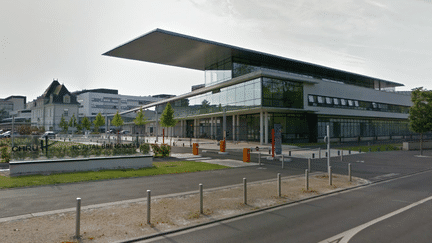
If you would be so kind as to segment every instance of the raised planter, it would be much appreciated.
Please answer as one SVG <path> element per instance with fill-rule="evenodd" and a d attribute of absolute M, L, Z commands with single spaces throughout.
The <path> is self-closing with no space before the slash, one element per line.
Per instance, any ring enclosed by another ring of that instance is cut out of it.
<path fill-rule="evenodd" d="M 153 156 L 149 155 L 141 155 L 137 156 L 119 156 L 105 157 L 83 158 L 48 160 L 22 161 L 9 162 L 10 176 L 14 176 L 36 174 L 45 174 L 65 172 L 88 171 L 94 171 L 106 169 L 137 169 L 152 166 Z"/>
<path fill-rule="evenodd" d="M 403 150 L 407 150 L 405 151 L 412 150 L 420 150 L 420 142 L 403 142 Z M 432 149 L 432 141 L 423 141 L 423 146 L 422 144 L 423 149 Z"/>

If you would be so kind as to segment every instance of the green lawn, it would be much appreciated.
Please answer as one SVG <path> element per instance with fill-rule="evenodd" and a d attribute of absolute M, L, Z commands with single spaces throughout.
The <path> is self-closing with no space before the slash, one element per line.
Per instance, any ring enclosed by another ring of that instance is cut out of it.
<path fill-rule="evenodd" d="M 371 150 L 371 152 L 386 151 L 400 150 L 400 147 L 402 147 L 402 144 L 376 144 L 374 145 L 367 146 L 367 145 L 358 146 L 342 147 L 338 147 L 336 146 L 332 148 L 338 149 L 339 148 L 345 150 L 358 151 L 361 149 L 362 152 L 369 152 L 369 147 Z"/>
<path fill-rule="evenodd" d="M 0 188 L 8 188 L 45 185 L 53 184 L 70 183 L 88 181 L 111 179 L 119 178 L 138 177 L 168 174 L 185 173 L 230 168 L 225 166 L 201 162 L 189 161 L 178 161 L 176 162 L 154 162 L 153 167 L 134 170 L 135 169 L 111 170 L 107 170 L 82 172 L 66 173 L 46 175 L 35 175 L 12 177 L 8 177 L 0 176 Z"/>

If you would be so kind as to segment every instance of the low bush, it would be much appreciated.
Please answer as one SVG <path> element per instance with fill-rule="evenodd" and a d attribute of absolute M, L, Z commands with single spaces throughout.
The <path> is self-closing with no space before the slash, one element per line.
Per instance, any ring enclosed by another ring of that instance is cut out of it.
<path fill-rule="evenodd" d="M 146 154 L 148 154 L 150 151 L 150 145 L 146 143 L 142 143 L 144 144 L 141 144 L 139 148 L 141 153 Z"/>

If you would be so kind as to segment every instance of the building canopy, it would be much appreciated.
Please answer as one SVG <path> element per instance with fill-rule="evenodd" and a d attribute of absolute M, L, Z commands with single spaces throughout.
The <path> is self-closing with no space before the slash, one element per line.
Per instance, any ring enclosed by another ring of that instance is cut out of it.
<path fill-rule="evenodd" d="M 239 60 L 243 60 L 255 65 L 267 67 L 280 67 L 287 71 L 310 76 L 315 78 L 339 81 L 350 81 L 347 83 L 378 83 L 377 87 L 385 88 L 392 87 L 403 86 L 403 84 L 375 78 L 318 65 L 251 50 L 189 36 L 160 29 L 156 29 L 146 34 L 111 50 L 102 55 L 117 57 L 173 66 L 199 70 L 209 70 L 209 65 L 228 58 Z"/>

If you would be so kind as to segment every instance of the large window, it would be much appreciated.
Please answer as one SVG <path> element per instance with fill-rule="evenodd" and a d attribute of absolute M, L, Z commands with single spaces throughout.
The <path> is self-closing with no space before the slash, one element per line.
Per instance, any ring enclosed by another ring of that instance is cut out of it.
<path fill-rule="evenodd" d="M 259 106 L 261 105 L 261 78 L 252 80 L 220 89 L 186 99 L 175 101 L 173 104 L 176 117 L 184 117 L 192 115 L 205 114 L 209 113 L 222 112 L 224 109 L 228 111 L 233 110 L 247 109 Z"/>
<path fill-rule="evenodd" d="M 369 101 L 355 100 L 341 98 L 331 97 L 325 97 L 316 95 L 308 94 L 308 106 L 316 106 L 336 108 L 350 109 L 367 110 L 386 112 L 399 113 L 409 114 L 409 107 L 405 106 L 390 104 L 378 103 Z"/>
<path fill-rule="evenodd" d="M 303 87 L 301 83 L 294 82 L 264 77 L 262 84 L 262 88 L 263 106 L 272 107 L 295 108 L 303 109 Z"/>
<path fill-rule="evenodd" d="M 323 138 L 326 134 L 326 128 L 328 124 L 330 127 L 330 136 L 334 138 L 344 138 L 367 137 L 397 136 L 409 135 L 410 133 L 408 126 L 408 121 L 404 120 L 379 120 L 365 119 L 333 118 L 326 118 L 322 117 L 318 119 L 318 137 Z"/>

